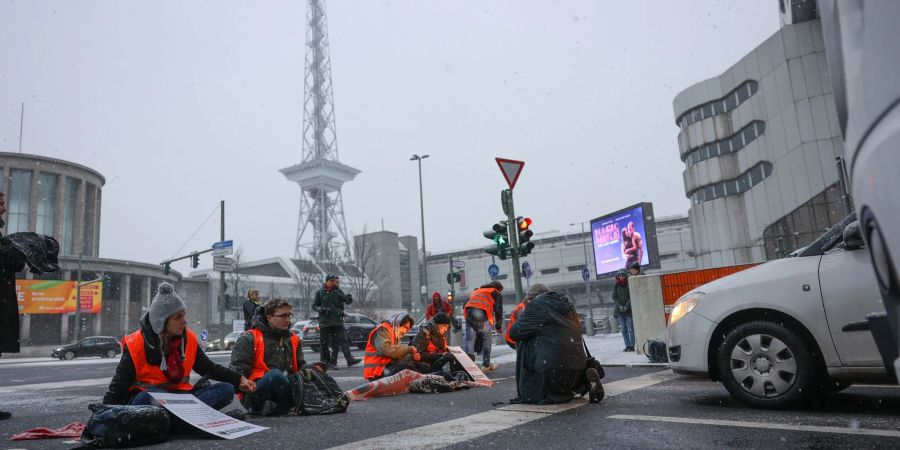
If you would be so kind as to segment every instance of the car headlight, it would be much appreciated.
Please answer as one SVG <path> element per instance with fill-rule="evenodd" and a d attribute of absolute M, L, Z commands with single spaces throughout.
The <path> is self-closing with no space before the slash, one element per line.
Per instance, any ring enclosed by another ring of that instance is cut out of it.
<path fill-rule="evenodd" d="M 689 313 L 699 302 L 700 298 L 705 294 L 702 292 L 692 292 L 678 299 L 674 305 L 669 317 L 669 325 L 673 324 Z"/>

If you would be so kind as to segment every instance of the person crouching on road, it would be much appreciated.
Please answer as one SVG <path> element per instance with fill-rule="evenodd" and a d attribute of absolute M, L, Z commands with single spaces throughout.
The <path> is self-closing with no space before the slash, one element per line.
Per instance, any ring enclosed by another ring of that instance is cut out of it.
<path fill-rule="evenodd" d="M 446 335 L 451 327 L 451 320 L 450 316 L 443 312 L 439 312 L 430 320 L 420 327 L 417 334 L 413 339 L 411 343 L 416 349 L 421 356 L 421 361 L 426 364 L 430 365 L 428 372 L 437 372 L 442 371 L 447 364 L 451 364 L 450 371 L 453 372 L 465 370 L 462 366 L 448 350 L 448 344 Z"/>
<path fill-rule="evenodd" d="M 544 292 L 549 292 L 549 288 L 545 285 L 541 283 L 536 283 L 527 290 L 525 298 L 514 308 L 510 316 L 506 331 L 504 337 L 507 343 L 512 349 L 516 349 L 516 341 L 510 337 L 510 330 L 517 320 L 519 316 L 531 300 L 532 300 L 538 295 Z"/>
<path fill-rule="evenodd" d="M 549 404 L 564 403 L 573 399 L 575 393 L 581 394 L 590 393 L 590 402 L 599 402 L 602 397 L 602 387 L 597 369 L 587 367 L 587 357 L 583 345 L 579 318 L 574 307 L 565 296 L 552 291 L 540 294 L 530 302 L 510 331 L 510 335 L 517 343 L 517 388 L 520 402 L 534 404 Z"/>
<path fill-rule="evenodd" d="M 364 378 L 370 381 L 393 375 L 407 369 L 426 373 L 430 365 L 420 363 L 422 358 L 415 347 L 400 343 L 402 338 L 414 324 L 413 320 L 409 315 L 401 313 L 393 316 L 379 325 L 369 334 L 364 357 Z"/>
<path fill-rule="evenodd" d="M 123 338 L 123 353 L 108 390 L 103 399 L 104 404 L 150 405 L 154 403 L 148 392 L 191 393 L 213 409 L 222 409 L 233 401 L 236 388 L 244 392 L 253 392 L 257 386 L 239 373 L 211 361 L 204 353 L 195 334 L 186 327 L 186 306 L 171 284 L 165 282 L 160 284 L 148 311 L 140 320 L 140 329 Z M 191 371 L 221 382 L 202 387 L 195 387 L 189 382 Z"/>
<path fill-rule="evenodd" d="M 257 383 L 256 392 L 241 395 L 242 404 L 253 414 L 268 416 L 288 413 L 294 402 L 289 374 L 293 374 L 306 365 L 299 337 L 290 331 L 292 312 L 291 303 L 281 299 L 271 299 L 258 308 L 252 320 L 251 330 L 239 336 L 232 351 L 230 368 Z M 324 372 L 326 368 L 324 363 L 315 363 L 314 368 Z"/>

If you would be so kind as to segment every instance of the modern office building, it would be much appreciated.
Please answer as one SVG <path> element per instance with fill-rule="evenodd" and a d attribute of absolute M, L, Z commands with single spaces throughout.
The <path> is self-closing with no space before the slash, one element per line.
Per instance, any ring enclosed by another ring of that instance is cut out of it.
<path fill-rule="evenodd" d="M 828 77 L 820 23 L 815 12 L 815 2 L 783 0 L 779 2 L 783 26 L 773 35 L 718 76 L 700 82 L 679 93 L 674 100 L 675 123 L 679 128 L 678 143 L 679 157 L 685 163 L 684 180 L 685 194 L 691 201 L 689 217 L 698 267 L 711 267 L 738 264 L 777 258 L 808 243 L 843 217 L 835 160 L 844 153 L 831 85 Z"/>

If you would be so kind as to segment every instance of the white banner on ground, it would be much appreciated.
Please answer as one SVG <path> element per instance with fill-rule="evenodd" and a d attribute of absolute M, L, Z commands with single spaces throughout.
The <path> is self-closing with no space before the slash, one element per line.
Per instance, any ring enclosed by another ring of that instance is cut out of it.
<path fill-rule="evenodd" d="M 489 379 L 459 346 L 448 346 L 447 348 L 473 379 L 477 383 L 486 386 L 492 386 L 496 383 Z"/>
<path fill-rule="evenodd" d="M 150 392 L 151 396 L 163 407 L 176 416 L 191 425 L 215 436 L 231 440 L 268 429 L 268 428 L 252 424 L 232 418 L 210 407 L 191 394 L 179 394 Z"/>

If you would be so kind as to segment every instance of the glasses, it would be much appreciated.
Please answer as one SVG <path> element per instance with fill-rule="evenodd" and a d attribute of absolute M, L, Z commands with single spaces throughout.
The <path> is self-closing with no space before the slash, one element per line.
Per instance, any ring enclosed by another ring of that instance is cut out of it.
<path fill-rule="evenodd" d="M 289 319 L 294 315 L 291 313 L 284 313 L 286 314 L 272 315 L 270 316 L 272 317 L 276 317 L 282 319 Z"/>

